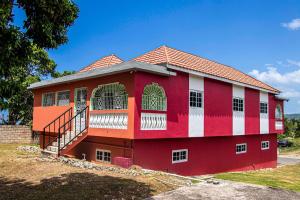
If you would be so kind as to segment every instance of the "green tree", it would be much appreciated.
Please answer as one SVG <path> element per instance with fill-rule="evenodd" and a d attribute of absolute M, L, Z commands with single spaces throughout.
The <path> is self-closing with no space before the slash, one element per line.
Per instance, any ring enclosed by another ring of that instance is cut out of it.
<path fill-rule="evenodd" d="M 32 110 L 33 98 L 32 93 L 26 89 L 31 83 L 45 79 L 52 75 L 57 76 L 55 69 L 56 65 L 54 61 L 49 58 L 46 50 L 55 48 L 67 42 L 67 31 L 77 17 L 79 11 L 76 5 L 71 0 L 2 0 L 0 3 L 0 111 L 8 110 L 8 119 L 6 123 L 10 124 L 14 124 L 18 122 L 21 124 L 30 124 L 32 117 Z M 22 27 L 18 27 L 14 22 L 14 15 L 13 10 L 17 7 L 24 10 L 26 16 Z"/>

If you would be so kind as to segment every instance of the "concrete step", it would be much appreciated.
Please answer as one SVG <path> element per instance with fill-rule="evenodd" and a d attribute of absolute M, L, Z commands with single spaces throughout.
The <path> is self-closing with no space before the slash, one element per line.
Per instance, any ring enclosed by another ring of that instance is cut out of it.
<path fill-rule="evenodd" d="M 57 153 L 58 151 L 58 147 L 52 146 L 48 146 L 47 149 L 47 151 L 49 151 Z"/>

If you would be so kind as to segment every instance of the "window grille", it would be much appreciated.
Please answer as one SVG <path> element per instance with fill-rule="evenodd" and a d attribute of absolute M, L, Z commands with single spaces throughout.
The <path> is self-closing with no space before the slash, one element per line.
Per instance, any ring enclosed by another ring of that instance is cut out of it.
<path fill-rule="evenodd" d="M 190 107 L 201 108 L 202 106 L 202 93 L 197 91 L 190 91 Z"/>
<path fill-rule="evenodd" d="M 172 153 L 172 163 L 177 163 L 184 162 L 188 161 L 188 150 L 186 149 L 182 149 L 184 150 L 173 150 Z"/>
<path fill-rule="evenodd" d="M 268 112 L 268 104 L 264 102 L 260 102 L 260 113 L 262 113 L 267 114 Z"/>
<path fill-rule="evenodd" d="M 43 94 L 43 100 L 42 104 L 44 107 L 49 106 L 54 106 L 55 104 L 55 94 L 54 92 L 52 93 L 47 93 Z"/>
<path fill-rule="evenodd" d="M 164 89 L 156 83 L 151 83 L 153 84 L 146 85 L 144 88 L 143 94 L 142 97 L 142 109 L 145 110 L 149 110 L 166 111 L 167 104 L 167 100 Z"/>
<path fill-rule="evenodd" d="M 101 150 L 97 149 L 96 152 L 96 159 L 97 161 L 108 162 L 110 163 L 111 161 L 111 152 L 107 150 Z"/>
<path fill-rule="evenodd" d="M 233 111 L 236 111 L 243 112 L 244 108 L 244 100 L 241 98 L 233 98 Z"/>
<path fill-rule="evenodd" d="M 58 106 L 62 106 L 69 105 L 70 97 L 70 91 L 60 91 L 62 92 L 58 92 L 57 95 L 57 104 Z"/>
<path fill-rule="evenodd" d="M 110 110 L 123 109 L 127 109 L 128 105 L 128 96 L 126 92 L 125 87 L 124 85 L 117 83 L 113 83 L 115 84 L 100 85 L 95 91 L 92 98 L 91 99 L 92 110 Z"/>
<path fill-rule="evenodd" d="M 247 152 L 247 144 L 245 143 L 243 144 L 237 144 L 236 147 L 236 154 L 245 153 Z"/>
<path fill-rule="evenodd" d="M 261 148 L 262 150 L 266 150 L 269 149 L 269 141 L 262 141 L 261 144 Z"/>

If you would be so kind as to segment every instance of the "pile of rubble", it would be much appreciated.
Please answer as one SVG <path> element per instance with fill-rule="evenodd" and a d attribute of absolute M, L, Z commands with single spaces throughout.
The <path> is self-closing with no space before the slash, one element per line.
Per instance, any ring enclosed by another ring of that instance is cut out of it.
<path fill-rule="evenodd" d="M 24 146 L 19 146 L 18 145 L 17 150 L 20 151 L 32 153 L 38 153 L 40 152 L 40 148 L 38 146 L 34 146 L 26 145 Z"/>

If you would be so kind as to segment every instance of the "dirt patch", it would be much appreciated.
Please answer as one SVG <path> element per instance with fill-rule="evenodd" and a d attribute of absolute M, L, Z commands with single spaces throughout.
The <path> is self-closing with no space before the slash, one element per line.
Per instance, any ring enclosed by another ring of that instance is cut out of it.
<path fill-rule="evenodd" d="M 18 145 L 0 145 L 0 199 L 66 199 L 143 199 L 147 197 L 178 188 L 179 185 L 171 183 L 180 183 L 185 184 L 185 180 L 164 174 L 141 174 L 135 175 L 116 173 L 113 171 L 89 169 L 85 169 L 74 167 L 55 161 L 51 162 L 39 161 L 40 156 L 40 152 L 29 152 L 16 150 Z"/>

